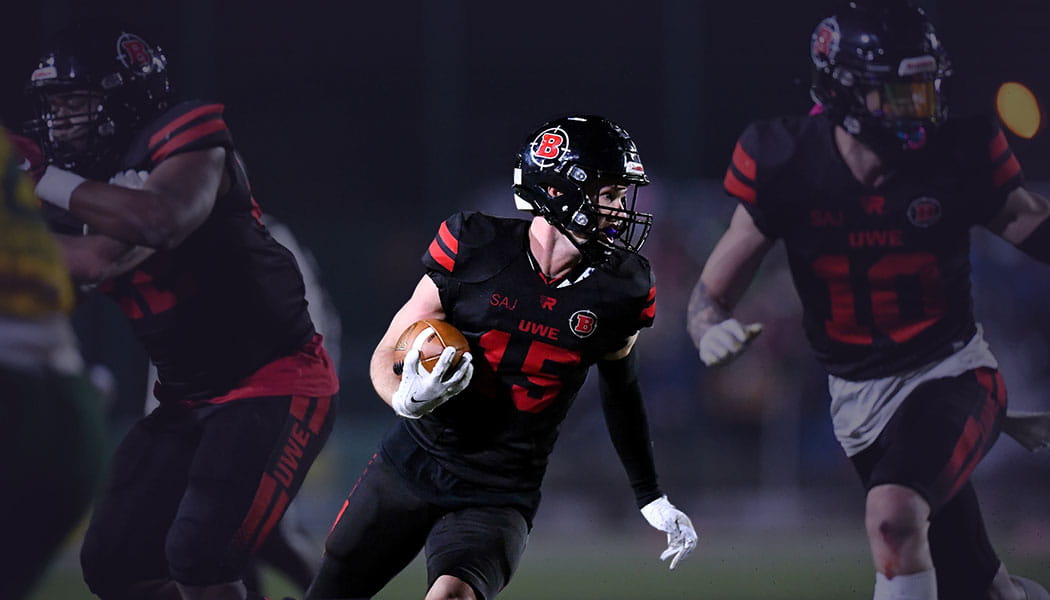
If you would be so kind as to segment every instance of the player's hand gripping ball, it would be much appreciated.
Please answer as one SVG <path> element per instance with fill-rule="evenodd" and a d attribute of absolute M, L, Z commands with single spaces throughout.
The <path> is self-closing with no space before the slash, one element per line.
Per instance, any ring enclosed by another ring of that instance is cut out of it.
<path fill-rule="evenodd" d="M 467 341 L 457 329 L 440 320 L 425 320 L 413 324 L 403 333 L 395 344 L 393 371 L 401 377 L 400 385 L 391 398 L 391 405 L 396 414 L 406 418 L 417 419 L 429 413 L 462 391 L 469 385 L 473 372 Z"/>
<path fill-rule="evenodd" d="M 457 328 L 445 321 L 436 319 L 419 320 L 408 327 L 401 335 L 395 344 L 393 370 L 398 376 L 402 375 L 405 354 L 417 343 L 420 354 L 419 361 L 420 367 L 430 373 L 446 347 L 453 347 L 456 352 L 448 369 L 447 374 L 455 372 L 465 352 L 469 352 L 469 345 L 465 337 Z M 428 334 L 419 339 L 424 332 Z"/>

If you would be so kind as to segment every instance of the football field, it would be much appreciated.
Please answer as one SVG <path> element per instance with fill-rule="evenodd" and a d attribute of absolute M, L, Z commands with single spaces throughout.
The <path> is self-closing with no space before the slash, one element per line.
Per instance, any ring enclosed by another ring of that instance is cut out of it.
<path fill-rule="evenodd" d="M 535 530 L 517 575 L 499 598 L 506 600 L 665 600 L 678 599 L 747 600 L 837 600 L 870 598 L 873 577 L 862 533 L 845 530 L 758 534 L 754 531 L 737 535 L 730 531 L 705 534 L 701 527 L 701 548 L 671 573 L 656 558 L 662 549 L 660 537 L 644 530 L 631 528 L 630 535 L 597 539 L 592 536 L 582 538 Z M 57 560 L 46 580 L 40 585 L 31 600 L 86 600 L 92 597 L 81 582 L 72 547 Z M 1050 583 L 1050 551 L 1030 543 L 1008 541 L 997 544 L 1010 571 Z M 425 573 L 419 557 L 376 598 L 383 600 L 418 599 L 424 597 Z M 277 577 L 269 577 L 269 595 L 276 600 L 286 595 L 298 598 L 302 595 Z"/>

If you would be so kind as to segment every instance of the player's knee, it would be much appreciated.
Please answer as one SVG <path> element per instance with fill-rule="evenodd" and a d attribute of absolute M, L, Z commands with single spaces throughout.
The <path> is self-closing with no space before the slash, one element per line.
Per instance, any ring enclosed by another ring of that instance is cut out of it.
<path fill-rule="evenodd" d="M 868 493 L 865 517 L 866 528 L 869 539 L 874 545 L 893 553 L 901 552 L 906 547 L 924 542 L 928 525 L 929 508 L 924 499 L 912 489 L 897 485 L 882 485 L 874 488 Z"/>
<path fill-rule="evenodd" d="M 472 587 L 464 581 L 456 577 L 449 575 L 441 575 L 435 582 L 428 591 L 424 600 L 477 600 L 477 597 Z"/>
<path fill-rule="evenodd" d="M 177 520 L 170 529 L 166 540 L 165 549 L 169 573 L 173 580 L 184 586 L 208 586 L 238 581 L 247 561 L 247 555 L 240 557 L 230 552 L 229 544 L 219 543 L 201 543 L 211 538 L 202 535 L 193 525 Z"/>

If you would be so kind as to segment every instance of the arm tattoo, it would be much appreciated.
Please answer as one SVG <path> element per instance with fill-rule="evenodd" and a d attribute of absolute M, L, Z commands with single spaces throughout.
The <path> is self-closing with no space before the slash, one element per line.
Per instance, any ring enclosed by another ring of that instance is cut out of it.
<path fill-rule="evenodd" d="M 731 317 L 731 311 L 709 294 L 707 286 L 699 280 L 692 293 L 687 310 L 687 329 L 695 345 L 699 345 L 700 338 L 712 326 Z"/>

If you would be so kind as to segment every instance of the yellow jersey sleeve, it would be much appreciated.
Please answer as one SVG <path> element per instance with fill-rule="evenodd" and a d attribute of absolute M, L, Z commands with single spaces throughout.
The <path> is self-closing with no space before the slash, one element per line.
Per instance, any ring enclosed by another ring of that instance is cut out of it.
<path fill-rule="evenodd" d="M 42 318 L 71 312 L 74 300 L 72 285 L 58 243 L 45 225 L 30 178 L 18 168 L 21 158 L 14 149 L 4 131 L 0 128 L 0 316 L 19 318 Z"/>

